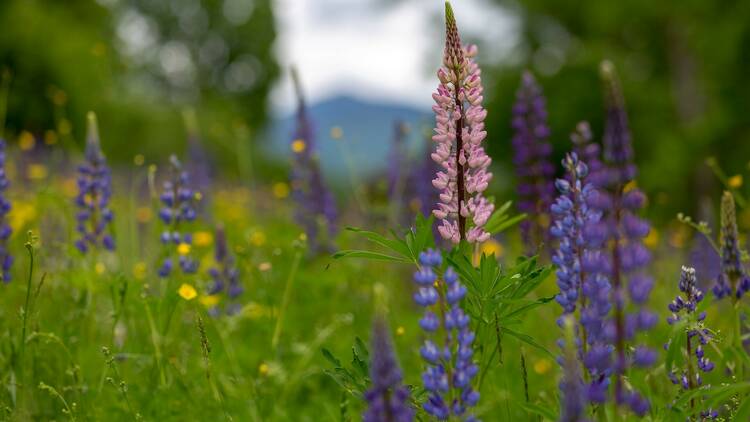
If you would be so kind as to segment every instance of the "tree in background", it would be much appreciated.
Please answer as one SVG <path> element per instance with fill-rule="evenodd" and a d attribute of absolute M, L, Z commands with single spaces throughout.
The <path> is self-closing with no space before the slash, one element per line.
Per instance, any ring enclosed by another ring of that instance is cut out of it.
<path fill-rule="evenodd" d="M 556 157 L 565 153 L 569 128 L 582 119 L 590 119 L 595 140 L 601 141 L 604 121 L 603 98 L 597 76 L 598 63 L 605 59 L 611 60 L 620 70 L 629 113 L 632 119 L 633 140 L 641 170 L 641 182 L 659 207 L 651 208 L 670 218 L 678 210 L 697 205 L 695 190 L 689 187 L 697 185 L 705 190 L 713 187 L 699 180 L 707 174 L 702 161 L 708 156 L 716 156 L 723 167 L 735 172 L 745 170 L 750 152 L 750 120 L 745 117 L 750 107 L 750 88 L 745 80 L 750 68 L 750 5 L 745 2 L 675 1 L 602 1 L 564 2 L 529 0 L 520 3 L 508 0 L 492 0 L 518 18 L 520 35 L 519 42 L 508 58 L 494 68 L 485 66 L 485 80 L 495 80 L 488 90 L 488 132 L 492 138 L 488 142 L 493 157 L 510 157 L 511 129 L 508 124 L 516 81 L 522 69 L 528 67 L 537 74 L 549 100 L 550 124 Z"/>
<path fill-rule="evenodd" d="M 186 138 L 179 110 L 188 106 L 195 108 L 210 140 L 227 142 L 234 128 L 241 127 L 251 133 L 266 120 L 266 98 L 279 71 L 271 48 L 276 35 L 271 0 L 197 0 L 163 1 L 132 0 L 118 1 L 71 0 L 63 2 L 48 0 L 0 2 L 0 25 L 4 30 L 0 42 L 0 66 L 11 71 L 12 79 L 6 126 L 9 136 L 25 130 L 49 142 L 83 140 L 84 113 L 92 108 L 99 113 L 103 130 L 111 134 L 106 153 L 114 159 L 130 159 L 133 153 L 163 154 L 168 143 Z M 231 150 L 217 150 L 227 158 Z"/>

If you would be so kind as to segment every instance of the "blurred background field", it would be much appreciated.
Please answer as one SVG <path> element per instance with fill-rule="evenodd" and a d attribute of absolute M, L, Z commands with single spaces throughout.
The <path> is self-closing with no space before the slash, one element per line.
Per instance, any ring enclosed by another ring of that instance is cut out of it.
<path fill-rule="evenodd" d="M 30 229 L 37 258 L 33 286 L 47 273 L 31 314 L 26 365 L 21 373 L 4 371 L 1 417 L 16 420 L 63 420 L 73 413 L 82 420 L 221 420 L 357 420 L 364 404 L 324 372 L 333 368 L 320 352 L 326 347 L 348 367 L 356 337 L 367 338 L 378 292 L 386 291 L 396 345 L 407 383 L 419 384 L 418 312 L 411 301 L 411 267 L 306 255 L 300 228 L 292 222 L 289 176 L 295 100 L 289 69 L 298 68 L 315 130 L 324 177 L 334 188 L 343 223 L 386 233 L 394 221 L 386 199 L 386 171 L 396 124 L 405 122 L 408 155 L 417 161 L 424 153 L 433 121 L 430 105 L 442 54 L 442 0 L 7 0 L 0 2 L 0 69 L 7 106 L 0 111 L 1 133 L 8 142 L 13 251 L 17 254 L 13 283 L 3 288 L 0 311 L 3 368 L 17 368 L 18 310 L 25 302 L 28 261 L 24 247 Z M 750 68 L 750 3 L 698 1 L 552 1 L 455 0 L 458 21 L 468 41 L 478 42 L 486 90 L 488 148 L 495 176 L 489 191 L 501 202 L 514 199 L 509 120 L 522 69 L 534 71 L 547 95 L 555 163 L 569 150 L 568 134 L 579 120 L 589 120 L 598 140 L 605 120 L 597 64 L 608 58 L 618 67 L 629 112 L 641 187 L 649 196 L 648 217 L 659 223 L 646 240 L 655 255 L 653 307 L 662 311 L 673 296 L 680 269 L 694 244 L 694 234 L 674 218 L 681 211 L 716 223 L 719 193 L 727 185 L 741 195 L 750 165 L 750 89 L 745 80 Z M 195 146 L 210 175 L 193 246 L 203 275 L 212 262 L 215 224 L 223 222 L 245 286 L 240 314 L 220 319 L 207 316 L 216 299 L 206 293 L 206 276 L 160 284 L 154 274 L 159 246 L 158 216 L 149 189 L 160 184 L 170 153 L 195 161 Z M 539 420 L 512 399 L 529 394 L 528 402 L 556 406 L 557 366 L 553 356 L 557 334 L 549 334 L 559 310 L 547 305 L 519 324 L 519 331 L 532 333 L 540 349 L 508 337 L 490 370 L 478 413 L 488 420 Z M 73 247 L 75 169 L 82 156 L 88 110 L 98 112 L 103 149 L 113 169 L 118 253 L 82 257 Z M 521 252 L 518 236 L 513 230 L 482 246 L 508 267 Z M 148 293 L 154 288 L 175 291 L 186 281 L 197 290 L 170 296 L 173 319 L 157 312 L 155 330 L 146 315 L 161 308 Z M 671 396 L 663 366 L 641 380 L 658 398 Z M 346 231 L 336 237 L 340 249 L 362 247 L 361 240 Z M 200 315 L 211 351 L 209 360 L 201 354 Z M 663 322 L 648 342 L 655 347 L 670 331 Z M 557 289 L 550 277 L 536 294 L 540 297 L 553 295 Z M 739 210 L 742 232 L 750 226 L 750 211 Z M 39 381 L 53 387 L 61 396 L 37 392 Z M 720 165 L 727 173 L 718 177 L 707 162 Z M 721 311 L 711 307 L 709 321 Z"/>

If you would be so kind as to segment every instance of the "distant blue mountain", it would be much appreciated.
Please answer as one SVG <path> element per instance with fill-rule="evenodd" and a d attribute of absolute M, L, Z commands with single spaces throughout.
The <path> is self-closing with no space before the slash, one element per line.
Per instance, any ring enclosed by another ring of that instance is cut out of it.
<path fill-rule="evenodd" d="M 318 148 L 325 177 L 337 183 L 347 182 L 351 171 L 356 172 L 356 177 L 362 180 L 383 172 L 387 165 L 387 159 L 393 138 L 395 122 L 399 120 L 407 124 L 410 129 L 406 142 L 412 155 L 424 149 L 425 135 L 435 121 L 429 110 L 424 110 L 400 104 L 375 103 L 344 96 L 339 96 L 320 101 L 309 106 L 309 115 L 315 128 L 316 143 Z M 295 115 L 291 113 L 272 120 L 265 134 L 263 143 L 265 152 L 276 158 L 283 159 L 291 155 L 290 144 L 295 122 Z M 330 134 L 335 127 L 342 128 L 343 138 L 335 141 Z"/>

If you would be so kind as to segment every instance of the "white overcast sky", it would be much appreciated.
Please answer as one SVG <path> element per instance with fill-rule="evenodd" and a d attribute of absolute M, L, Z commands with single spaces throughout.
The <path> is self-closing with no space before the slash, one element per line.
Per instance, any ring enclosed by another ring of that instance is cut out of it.
<path fill-rule="evenodd" d="M 442 0 L 276 0 L 276 11 L 279 32 L 276 47 L 277 56 L 284 69 L 282 76 L 272 95 L 272 108 L 277 112 L 285 112 L 293 106 L 294 99 L 287 69 L 292 63 L 298 67 L 308 99 L 313 102 L 335 95 L 344 94 L 371 100 L 384 100 L 426 107 L 431 104 L 431 94 L 436 84 L 434 73 L 440 64 L 443 38 Z M 515 43 L 515 21 L 510 14 L 492 5 L 486 0 L 453 0 L 453 8 L 464 39 L 480 39 L 486 41 L 484 49 L 480 51 L 485 62 L 495 61 L 507 54 Z"/>

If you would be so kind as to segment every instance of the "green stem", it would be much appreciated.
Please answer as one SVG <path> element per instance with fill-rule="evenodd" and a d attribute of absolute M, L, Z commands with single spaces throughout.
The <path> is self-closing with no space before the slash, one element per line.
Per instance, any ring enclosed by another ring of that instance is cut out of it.
<path fill-rule="evenodd" d="M 160 381 L 162 386 L 166 386 L 166 378 L 162 362 L 159 333 L 155 323 L 151 309 L 148 303 L 144 301 L 144 305 L 151 332 L 151 337 L 154 348 L 155 358 L 159 370 L 160 376 Z"/>
<path fill-rule="evenodd" d="M 23 360 L 25 351 L 27 324 L 29 313 L 29 306 L 31 295 L 31 286 L 33 277 L 34 259 L 34 254 L 33 247 L 30 242 L 25 243 L 29 256 L 29 266 L 25 303 L 22 316 L 22 329 L 20 349 L 18 364 L 19 366 L 19 378 L 23 380 L 24 371 L 23 370 Z"/>
<path fill-rule="evenodd" d="M 282 302 L 273 335 L 271 345 L 274 350 L 277 348 L 281 333 L 285 313 L 291 296 L 292 284 L 296 276 L 296 273 L 302 257 L 302 251 L 296 251 L 290 272 L 287 278 L 282 300 Z"/>

